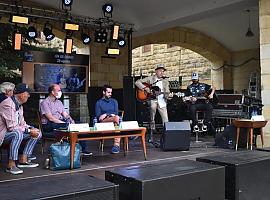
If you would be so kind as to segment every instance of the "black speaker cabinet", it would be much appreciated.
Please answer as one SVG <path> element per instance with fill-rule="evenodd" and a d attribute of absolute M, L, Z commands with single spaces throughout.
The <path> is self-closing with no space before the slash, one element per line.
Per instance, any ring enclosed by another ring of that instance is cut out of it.
<path fill-rule="evenodd" d="M 136 97 L 135 92 L 134 77 L 128 76 L 124 76 L 123 79 L 123 107 L 125 112 L 124 116 L 124 120 L 128 121 L 132 120 L 136 120 Z"/>
<path fill-rule="evenodd" d="M 0 196 L 2 200 L 9 200 L 18 199 L 22 200 L 39 199 L 61 199 L 84 200 L 88 199 L 95 200 L 119 200 L 118 191 L 118 186 L 112 183 L 89 176 L 81 174 L 68 174 L 57 176 L 53 176 L 43 177 L 21 180 L 16 180 L 9 182 L 0 183 Z"/>
<path fill-rule="evenodd" d="M 183 121 L 181 122 L 166 122 L 164 126 L 164 130 L 162 135 L 161 138 L 161 148 L 164 150 L 189 150 L 190 145 L 190 141 L 191 129 L 189 121 Z"/>
<path fill-rule="evenodd" d="M 174 162 L 159 163 L 121 168 L 115 169 L 111 171 L 105 171 L 105 179 L 119 185 L 119 199 L 122 200 L 224 200 L 225 194 L 225 183 L 224 179 L 225 175 L 225 167 L 212 165 L 206 163 L 202 163 L 190 160 L 179 160 Z"/>
<path fill-rule="evenodd" d="M 270 152 L 250 151 L 243 151 L 241 152 L 231 152 L 227 154 L 223 155 L 222 154 L 218 155 L 208 156 L 202 157 L 195 159 L 198 161 L 209 163 L 217 165 L 225 166 L 225 176 L 226 186 L 225 190 L 226 195 L 226 199 L 233 200 L 256 200 L 254 199 L 263 200 L 270 200 L 270 192 L 269 188 L 270 182 Z"/>

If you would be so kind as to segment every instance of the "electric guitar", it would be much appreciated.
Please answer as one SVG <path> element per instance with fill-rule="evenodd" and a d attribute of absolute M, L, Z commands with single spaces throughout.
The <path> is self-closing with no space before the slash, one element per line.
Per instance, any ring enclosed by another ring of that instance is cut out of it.
<path fill-rule="evenodd" d="M 204 101 L 206 103 L 210 103 L 214 105 L 217 105 L 219 102 L 219 100 L 216 94 L 214 92 L 213 96 L 214 97 L 210 99 L 209 97 L 210 93 L 211 95 L 212 89 L 211 89 L 206 92 L 205 93 L 203 96 L 196 97 L 188 96 L 183 97 L 183 101 L 189 101 L 193 104 L 195 104 L 198 100 L 200 101 Z"/>
<path fill-rule="evenodd" d="M 152 92 L 148 93 L 143 89 L 141 89 L 137 88 L 136 93 L 136 97 L 138 101 L 144 102 L 149 100 L 153 100 L 157 98 L 158 95 L 163 94 L 168 94 L 170 96 L 184 97 L 186 95 L 183 93 L 179 92 L 175 93 L 171 92 L 172 93 L 165 92 L 161 92 L 160 88 L 157 86 L 153 86 L 149 84 L 145 83 L 143 83 L 144 86 L 150 89 L 150 91 Z"/>

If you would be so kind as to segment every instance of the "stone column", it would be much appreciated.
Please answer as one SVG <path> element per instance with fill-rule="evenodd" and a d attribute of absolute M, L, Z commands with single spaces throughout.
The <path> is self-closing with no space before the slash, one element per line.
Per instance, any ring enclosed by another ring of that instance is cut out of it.
<path fill-rule="evenodd" d="M 261 94 L 262 98 L 262 102 L 264 105 L 263 109 L 263 113 L 264 117 L 268 120 L 270 120 L 270 0 L 260 0 L 259 3 L 259 16 L 260 38 L 260 48 L 261 80 L 261 84 L 262 92 Z M 267 133 L 270 133 L 270 122 L 269 122 L 264 131 Z"/>

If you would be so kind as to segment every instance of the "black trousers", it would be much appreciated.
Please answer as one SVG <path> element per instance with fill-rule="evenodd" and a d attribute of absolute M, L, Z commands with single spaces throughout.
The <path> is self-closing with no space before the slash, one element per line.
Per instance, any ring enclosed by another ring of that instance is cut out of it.
<path fill-rule="evenodd" d="M 191 114 L 192 124 L 193 126 L 198 125 L 198 121 L 196 113 L 198 112 L 196 111 L 203 111 L 205 113 L 204 118 L 204 124 L 207 124 L 211 122 L 212 116 L 213 107 L 212 104 L 208 103 L 194 103 L 196 104 L 191 104 L 190 106 L 190 110 Z"/>
<path fill-rule="evenodd" d="M 68 126 L 68 123 L 56 123 L 48 121 L 48 123 L 47 124 L 43 124 L 42 127 L 45 132 L 53 132 L 54 129 L 65 128 L 69 127 Z M 82 152 L 88 151 L 87 150 L 87 141 L 79 141 L 80 144 L 82 148 Z"/>

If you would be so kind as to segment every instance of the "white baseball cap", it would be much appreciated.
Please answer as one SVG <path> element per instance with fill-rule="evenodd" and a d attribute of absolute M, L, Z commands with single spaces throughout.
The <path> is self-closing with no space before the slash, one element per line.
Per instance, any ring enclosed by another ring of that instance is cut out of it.
<path fill-rule="evenodd" d="M 191 79 L 194 80 L 198 80 L 199 78 L 199 76 L 197 72 L 193 72 L 191 76 Z"/>

